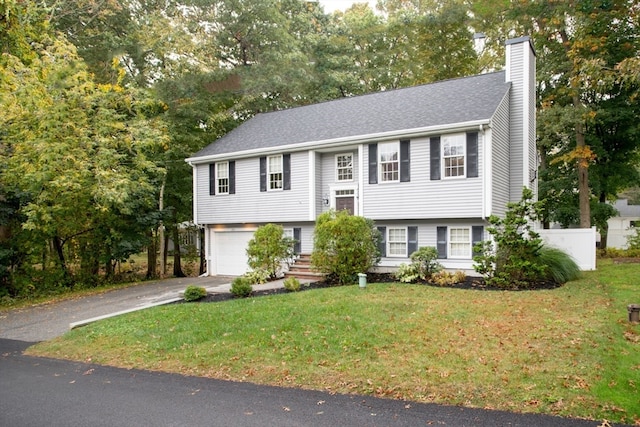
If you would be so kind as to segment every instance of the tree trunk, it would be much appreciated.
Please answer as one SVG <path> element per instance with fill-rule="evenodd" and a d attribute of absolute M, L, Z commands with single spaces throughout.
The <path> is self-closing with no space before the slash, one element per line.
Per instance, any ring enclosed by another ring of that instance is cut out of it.
<path fill-rule="evenodd" d="M 590 159 L 586 157 L 588 151 L 585 140 L 585 128 L 584 121 L 578 117 L 575 126 L 576 145 L 577 159 L 578 187 L 579 196 L 580 228 L 591 228 L 590 207 L 590 191 L 588 177 L 588 170 Z M 580 100 L 579 93 L 580 88 L 576 84 L 572 84 L 573 93 L 572 96 L 572 103 L 577 112 L 581 110 L 583 106 Z M 568 59 L 570 56 L 571 43 L 565 30 L 560 30 L 559 34 L 563 42 Z"/>
<path fill-rule="evenodd" d="M 597 225 L 600 230 L 599 230 L 601 238 L 600 242 L 599 249 L 606 250 L 607 248 L 608 226 L 608 221 L 597 221 Z M 599 202 L 604 204 L 606 201 L 606 195 L 603 191 L 600 195 Z"/>
<path fill-rule="evenodd" d="M 147 249 L 147 273 L 146 275 L 147 279 L 154 278 L 157 276 L 156 271 L 156 264 L 157 260 L 156 251 L 156 241 L 152 231 L 150 233 L 149 245 Z"/>
<path fill-rule="evenodd" d="M 174 226 L 173 233 L 173 243 L 174 241 L 173 250 L 174 254 L 173 255 L 173 273 L 174 277 L 187 277 L 182 270 L 181 265 L 181 252 L 179 234 L 180 236 L 180 230 L 178 226 Z"/>
<path fill-rule="evenodd" d="M 580 228 L 591 228 L 590 207 L 590 192 L 588 176 L 588 160 L 586 159 L 579 158 L 577 167 L 578 177 L 579 206 L 580 216 Z M 585 149 L 585 137 L 582 123 L 576 125 L 576 147 L 580 149 Z"/>
<path fill-rule="evenodd" d="M 57 263 L 63 274 L 63 278 L 66 283 L 65 284 L 69 284 L 70 274 L 67 268 L 66 263 L 63 246 L 64 244 L 62 240 L 58 236 L 54 236 L 52 240 L 55 252 L 56 252 L 58 260 Z"/>
<path fill-rule="evenodd" d="M 165 242 L 164 225 L 161 219 L 158 229 L 159 246 L 160 252 L 159 256 L 160 262 L 160 277 L 163 278 L 166 273 L 166 257 Z M 164 208 L 164 193 L 166 182 L 166 174 L 163 179 L 160 191 L 159 200 L 159 210 L 162 215 Z"/>

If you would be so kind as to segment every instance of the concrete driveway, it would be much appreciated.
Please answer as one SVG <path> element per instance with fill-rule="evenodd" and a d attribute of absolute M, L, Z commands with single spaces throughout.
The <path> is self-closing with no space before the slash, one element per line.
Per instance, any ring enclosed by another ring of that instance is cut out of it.
<path fill-rule="evenodd" d="M 164 304 L 180 299 L 180 295 L 188 285 L 204 286 L 210 292 L 228 292 L 230 283 L 234 277 L 224 276 L 216 277 L 199 277 L 175 278 L 158 281 L 143 282 L 137 285 L 125 288 L 111 290 L 100 294 L 81 297 L 54 303 L 43 304 L 0 313 L 0 338 L 31 342 L 45 341 L 64 334 L 75 324 L 80 324 L 88 320 L 105 317 L 124 312 L 142 309 L 155 305 Z"/>

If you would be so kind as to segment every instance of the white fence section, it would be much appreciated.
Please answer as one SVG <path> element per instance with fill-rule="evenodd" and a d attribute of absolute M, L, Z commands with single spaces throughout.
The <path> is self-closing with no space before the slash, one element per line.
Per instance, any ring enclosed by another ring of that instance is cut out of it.
<path fill-rule="evenodd" d="M 581 270 L 596 270 L 596 227 L 588 229 L 539 229 L 535 231 L 539 233 L 545 244 L 562 250 L 573 257 Z"/>

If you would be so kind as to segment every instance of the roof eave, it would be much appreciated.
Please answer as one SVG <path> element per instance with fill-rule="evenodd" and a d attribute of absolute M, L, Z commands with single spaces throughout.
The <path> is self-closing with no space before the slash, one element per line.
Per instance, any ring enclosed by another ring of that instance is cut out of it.
<path fill-rule="evenodd" d="M 491 117 L 488 118 L 464 122 L 431 126 L 418 128 L 390 131 L 371 134 L 359 135 L 316 141 L 310 141 L 299 143 L 232 152 L 187 158 L 185 161 L 192 166 L 200 164 L 204 164 L 216 161 L 223 161 L 234 159 L 253 157 L 277 153 L 309 150 L 311 148 L 319 150 L 324 148 L 335 147 L 337 148 L 342 146 L 375 142 L 392 139 L 413 138 L 439 133 L 444 131 L 453 132 L 459 132 L 482 128 L 491 124 Z"/>

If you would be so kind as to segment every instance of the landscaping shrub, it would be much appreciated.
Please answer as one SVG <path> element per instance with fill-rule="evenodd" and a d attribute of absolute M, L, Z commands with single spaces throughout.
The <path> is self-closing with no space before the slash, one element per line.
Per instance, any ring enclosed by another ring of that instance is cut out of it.
<path fill-rule="evenodd" d="M 250 283 L 251 284 L 262 284 L 266 283 L 269 279 L 269 275 L 266 271 L 262 270 L 253 270 L 255 271 L 250 271 L 246 273 L 243 275 Z"/>
<path fill-rule="evenodd" d="M 207 295 L 207 290 L 203 287 L 196 286 L 192 285 L 188 285 L 184 292 L 184 297 L 185 301 L 189 302 L 196 301 L 203 298 Z"/>
<path fill-rule="evenodd" d="M 285 279 L 283 283 L 286 290 L 292 292 L 296 292 L 300 290 L 301 288 L 301 284 L 299 280 L 297 278 L 293 277 L 288 277 L 290 278 Z"/>
<path fill-rule="evenodd" d="M 443 269 L 442 266 L 437 260 L 438 254 L 436 247 L 421 247 L 410 255 L 412 262 L 411 264 L 401 264 L 398 269 L 394 274 L 397 280 L 407 283 L 412 283 L 420 281 L 428 281 L 432 275 Z"/>
<path fill-rule="evenodd" d="M 414 283 L 420 280 L 420 275 L 416 264 L 412 263 L 410 264 L 402 263 L 398 268 L 393 274 L 396 280 L 405 283 Z"/>
<path fill-rule="evenodd" d="M 543 246 L 542 240 L 537 232 L 532 229 L 532 224 L 539 218 L 543 203 L 533 201 L 533 194 L 531 190 L 525 187 L 522 193 L 522 200 L 517 203 L 509 203 L 507 211 L 503 219 L 492 215 L 489 219 L 490 226 L 487 230 L 492 236 L 495 243 L 485 241 L 477 245 L 473 250 L 480 254 L 474 257 L 474 269 L 484 275 L 488 285 L 504 288 L 525 288 L 535 286 L 537 282 L 547 281 L 551 278 L 565 282 L 564 277 L 570 277 L 572 268 L 569 255 L 559 255 L 560 250 L 551 251 Z"/>
<path fill-rule="evenodd" d="M 350 215 L 345 211 L 338 212 L 331 210 L 320 215 L 317 220 L 314 236 L 314 250 L 311 257 L 312 264 L 315 269 L 327 275 L 335 275 L 339 284 L 344 285 L 352 283 L 357 273 L 365 273 L 379 262 L 380 257 L 378 249 L 379 234 L 372 221 L 359 216 Z"/>
<path fill-rule="evenodd" d="M 439 286 L 449 286 L 466 281 L 466 275 L 463 271 L 450 272 L 442 270 L 435 273 L 431 276 L 431 282 Z"/>
<path fill-rule="evenodd" d="M 248 257 L 248 264 L 251 269 L 261 275 L 265 275 L 269 279 L 276 279 L 281 273 L 282 267 L 284 263 L 293 258 L 293 254 L 294 241 L 292 238 L 284 237 L 282 226 L 274 224 L 267 224 L 258 228 L 249 242 L 246 252 Z"/>
<path fill-rule="evenodd" d="M 243 276 L 235 278 L 232 282 L 230 291 L 235 297 L 242 298 L 250 296 L 253 290 L 250 280 Z"/>

